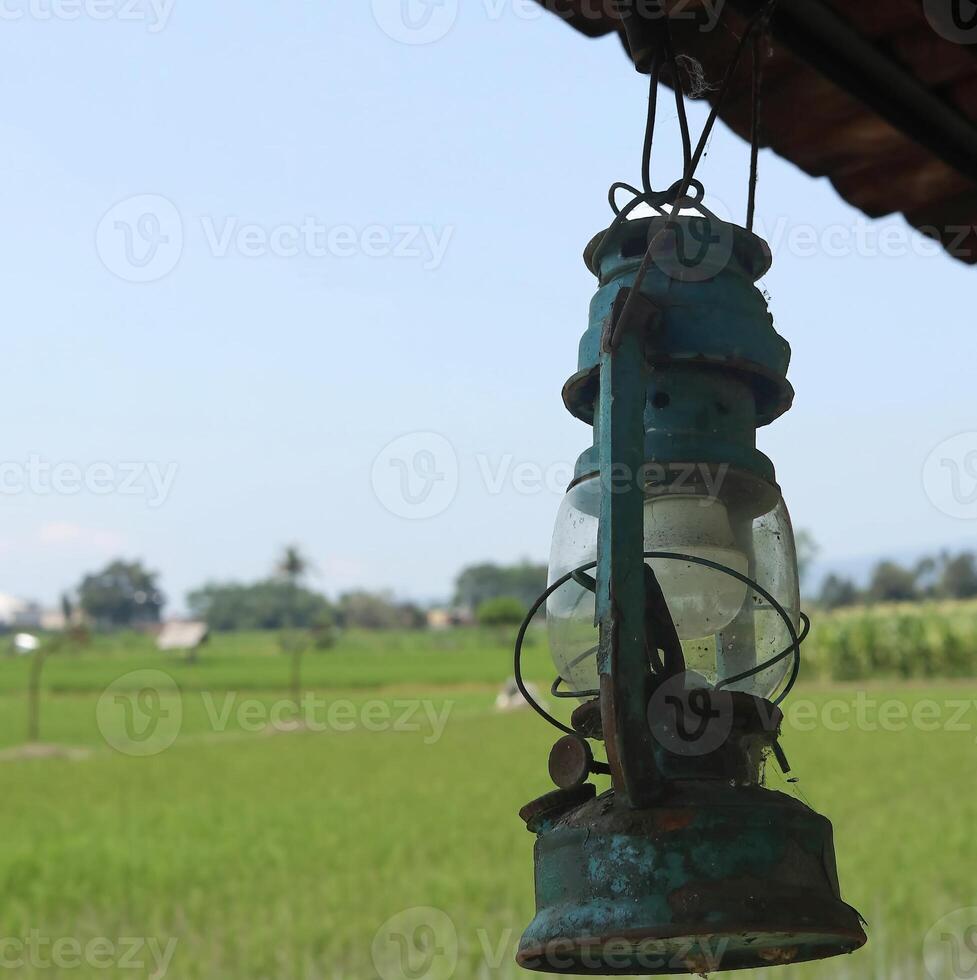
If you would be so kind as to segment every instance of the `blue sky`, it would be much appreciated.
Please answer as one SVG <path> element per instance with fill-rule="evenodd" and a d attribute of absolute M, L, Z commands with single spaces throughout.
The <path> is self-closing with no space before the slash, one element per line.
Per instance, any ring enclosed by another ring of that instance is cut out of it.
<path fill-rule="evenodd" d="M 142 5 L 120 0 L 8 0 L 3 13 L 0 134 L 0 263 L 5 323 L 0 590 L 48 600 L 118 553 L 156 567 L 174 604 L 203 580 L 264 575 L 281 545 L 298 541 L 315 560 L 318 586 L 331 593 L 359 585 L 422 598 L 446 594 L 457 568 L 472 561 L 544 558 L 559 499 L 559 478 L 590 437 L 563 409 L 559 389 L 572 370 L 594 283 L 579 257 L 589 238 L 609 222 L 605 193 L 612 180 L 636 180 L 646 90 L 613 39 L 590 41 L 516 0 L 446 1 L 433 44 L 404 44 L 396 26 L 399 1 Z M 795 409 L 759 436 L 774 462 L 796 525 L 812 529 L 828 562 L 977 543 L 975 516 L 924 480 L 924 463 L 947 439 L 976 429 L 973 375 L 977 352 L 971 297 L 975 273 L 910 236 L 901 217 L 868 224 L 830 188 L 765 152 L 762 158 L 758 224 L 772 239 L 776 261 L 765 281 L 779 330 L 794 347 Z M 700 173 L 716 210 L 742 221 L 748 148 L 720 126 Z M 433 517 L 407 513 L 389 498 L 408 466 L 431 464 L 440 479 Z M 664 186 L 679 175 L 673 110 L 662 111 L 654 180 Z M 967 474 L 977 440 L 965 436 L 947 449 Z"/>

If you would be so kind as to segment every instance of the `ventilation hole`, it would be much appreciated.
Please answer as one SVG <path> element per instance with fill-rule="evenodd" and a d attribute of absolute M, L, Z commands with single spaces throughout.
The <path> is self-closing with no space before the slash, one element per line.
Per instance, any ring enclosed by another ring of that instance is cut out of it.
<path fill-rule="evenodd" d="M 654 409 L 664 409 L 670 405 L 670 395 L 666 392 L 657 392 L 653 395 L 652 402 Z"/>
<path fill-rule="evenodd" d="M 647 249 L 647 240 L 645 236 L 634 236 L 624 241 L 621 248 L 621 254 L 622 258 L 630 258 L 643 256 Z"/>

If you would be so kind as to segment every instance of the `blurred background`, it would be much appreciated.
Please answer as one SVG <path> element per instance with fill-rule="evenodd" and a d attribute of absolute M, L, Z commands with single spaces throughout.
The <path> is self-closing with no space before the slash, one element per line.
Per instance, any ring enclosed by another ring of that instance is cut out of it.
<path fill-rule="evenodd" d="M 580 256 L 588 240 L 611 221 L 606 188 L 615 180 L 637 181 L 647 90 L 612 38 L 588 41 L 531 2 L 203 5 L 174 0 L 11 0 L 3 7 L 0 142 L 6 410 L 0 464 L 0 737 L 6 805 L 0 809 L 0 968 L 15 975 L 302 978 L 517 977 L 513 950 L 532 913 L 532 841 L 516 811 L 545 790 L 550 733 L 511 690 L 511 637 L 544 583 L 553 519 L 589 433 L 561 404 L 595 285 Z M 794 409 L 761 433 L 798 531 L 804 603 L 815 621 L 783 739 L 806 798 L 835 822 L 843 894 L 869 921 L 870 944 L 848 960 L 770 972 L 791 977 L 964 977 L 977 960 L 972 943 L 933 972 L 932 944 L 945 934 L 974 937 L 977 789 L 977 478 L 972 271 L 895 215 L 870 221 L 832 188 L 765 150 L 761 155 L 757 228 L 775 259 L 760 285 L 793 352 Z M 742 223 L 750 148 L 720 123 L 700 169 L 711 209 Z M 662 100 L 654 168 L 662 187 L 682 173 L 674 107 Z M 530 632 L 525 673 L 545 693 L 553 672 L 542 631 Z M 708 107 L 688 103 L 694 132 Z"/>

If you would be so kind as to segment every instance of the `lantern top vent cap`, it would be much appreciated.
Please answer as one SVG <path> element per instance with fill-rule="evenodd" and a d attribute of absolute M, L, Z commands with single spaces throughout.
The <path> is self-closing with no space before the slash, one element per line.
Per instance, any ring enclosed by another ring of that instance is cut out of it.
<path fill-rule="evenodd" d="M 659 215 L 628 219 L 615 224 L 594 236 L 584 251 L 584 260 L 589 270 L 603 282 L 620 274 L 623 264 L 639 265 L 649 245 L 657 239 L 653 254 L 666 260 L 675 254 L 676 242 L 680 239 L 694 243 L 709 242 L 703 261 L 714 269 L 714 274 L 729 271 L 755 282 L 768 272 L 772 264 L 772 252 L 766 241 L 743 227 L 720 219 L 708 212 L 702 214 L 684 213 L 677 216 Z M 676 230 L 672 233 L 660 234 L 670 224 Z"/>

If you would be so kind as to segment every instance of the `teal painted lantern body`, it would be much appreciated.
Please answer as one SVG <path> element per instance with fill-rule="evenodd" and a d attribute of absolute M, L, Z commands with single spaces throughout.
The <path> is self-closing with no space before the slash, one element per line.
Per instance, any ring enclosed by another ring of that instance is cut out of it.
<path fill-rule="evenodd" d="M 776 331 L 756 281 L 770 266 L 769 250 L 759 238 L 714 217 L 623 221 L 590 244 L 585 260 L 601 282 L 580 347 L 579 369 L 563 389 L 569 411 L 594 427 L 594 444 L 581 455 L 554 534 L 547 605 L 551 650 L 562 682 L 580 701 L 571 735 L 556 744 L 549 768 L 559 788 L 521 811 L 536 841 L 537 915 L 520 942 L 519 962 L 529 970 L 587 975 L 696 973 L 783 964 L 850 952 L 866 942 L 858 914 L 841 900 L 830 823 L 798 800 L 763 787 L 764 760 L 779 749 L 780 710 L 771 701 L 793 683 L 801 617 L 793 534 L 771 461 L 756 449 L 756 430 L 787 411 L 794 395 L 786 376 L 791 351 Z M 652 258 L 639 293 L 623 306 L 649 246 Z M 587 772 L 610 772 L 613 789 L 598 797 Z M 604 742 L 608 763 L 594 764 L 585 737 Z"/>
<path fill-rule="evenodd" d="M 786 378 L 791 348 L 774 329 L 766 301 L 754 282 L 770 268 L 770 253 L 762 239 L 731 225 L 689 218 L 680 245 L 664 244 L 643 283 L 642 292 L 654 305 L 656 317 L 639 338 L 644 367 L 640 488 L 644 501 L 644 550 L 691 551 L 747 574 L 772 591 L 799 627 L 800 602 L 792 528 L 771 461 L 756 448 L 756 431 L 788 410 L 794 393 Z M 591 304 L 589 327 L 580 343 L 578 372 L 566 384 L 563 397 L 571 413 L 594 426 L 594 445 L 579 458 L 574 479 L 558 516 L 550 562 L 550 582 L 597 555 L 597 531 L 603 487 L 598 459 L 601 435 L 598 405 L 601 336 L 623 290 L 631 286 L 643 254 L 666 218 L 628 221 L 601 247 L 602 235 L 594 239 L 584 257 L 601 284 Z M 651 559 L 685 646 L 685 662 L 712 683 L 774 656 L 790 639 L 776 610 L 746 605 L 747 585 L 717 570 Z M 597 644 L 594 594 L 571 584 L 552 595 L 547 606 L 550 640 L 559 671 L 571 689 L 593 689 L 598 673 L 596 657 L 580 658 Z M 790 663 L 786 660 L 740 685 L 749 692 L 768 698 L 785 682 Z M 689 270 L 677 259 L 683 249 L 708 236 L 717 227 L 713 246 Z"/>

